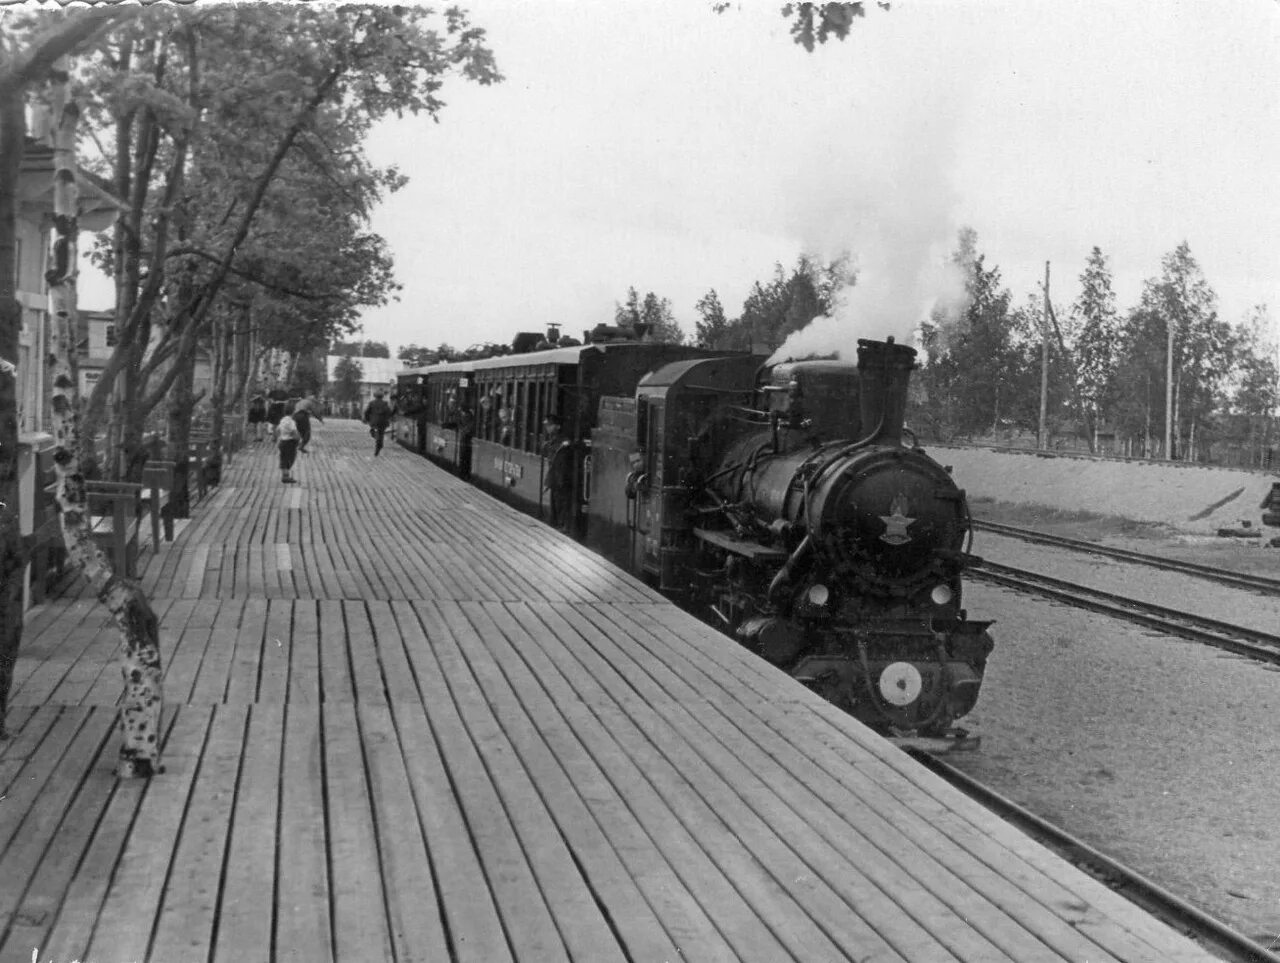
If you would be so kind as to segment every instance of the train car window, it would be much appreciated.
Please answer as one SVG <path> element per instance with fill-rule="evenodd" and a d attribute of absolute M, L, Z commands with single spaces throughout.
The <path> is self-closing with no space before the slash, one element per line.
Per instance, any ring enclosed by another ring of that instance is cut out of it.
<path fill-rule="evenodd" d="M 497 395 L 492 385 L 481 379 L 477 379 L 477 388 L 479 397 L 478 425 L 480 438 L 487 441 L 492 441 L 496 434 L 495 430 L 497 415 Z"/>
<path fill-rule="evenodd" d="M 645 399 L 640 399 L 636 413 L 636 447 L 641 450 L 647 449 L 648 443 L 649 401 Z"/>
<path fill-rule="evenodd" d="M 547 416 L 550 412 L 551 399 L 553 391 L 553 387 L 551 383 L 547 381 L 543 381 L 539 383 L 539 399 L 537 421 L 540 438 L 539 440 L 541 444 L 541 433 Z"/>
<path fill-rule="evenodd" d="M 659 402 L 651 401 L 646 405 L 649 409 L 647 421 L 646 458 L 650 485 L 660 489 L 663 484 L 663 473 L 665 453 L 663 452 L 661 442 L 663 426 L 663 407 Z"/>
<path fill-rule="evenodd" d="M 500 402 L 501 406 L 499 410 L 499 442 L 505 446 L 510 446 L 513 442 L 515 391 L 516 386 L 514 382 L 508 381 L 504 387 Z"/>
<path fill-rule="evenodd" d="M 520 447 L 521 425 L 521 415 L 524 403 L 524 389 L 525 385 L 523 381 L 512 383 L 511 397 L 512 401 L 511 410 L 511 415 L 509 419 L 509 438 L 508 443 L 514 447 Z"/>
<path fill-rule="evenodd" d="M 530 415 L 533 410 L 532 395 L 534 391 L 534 383 L 524 380 L 519 386 L 519 403 L 517 409 L 518 415 L 516 445 L 519 449 L 526 451 L 531 450 L 530 440 L 531 434 L 529 422 Z"/>
<path fill-rule="evenodd" d="M 538 451 L 541 443 L 541 433 L 543 421 L 542 410 L 544 394 L 544 382 L 540 379 L 531 385 L 531 401 L 529 415 L 530 420 L 529 441 L 528 451 L 532 453 Z"/>

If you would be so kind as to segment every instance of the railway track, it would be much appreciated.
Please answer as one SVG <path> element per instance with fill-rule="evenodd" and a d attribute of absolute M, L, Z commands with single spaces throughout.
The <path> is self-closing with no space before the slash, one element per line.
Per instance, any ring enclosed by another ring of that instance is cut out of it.
<path fill-rule="evenodd" d="M 1265 662 L 1280 665 L 1280 636 L 1148 603 L 1046 575 L 985 560 L 970 572 L 971 577 L 1016 590 L 1049 597 L 1073 606 L 1119 618 L 1168 634 L 1210 645 Z"/>
<path fill-rule="evenodd" d="M 1206 565 L 1169 559 L 1130 550 L 1100 545 L 1096 543 L 1062 536 L 1048 534 L 999 523 L 974 519 L 973 528 L 1026 541 L 1120 560 L 1163 570 L 1188 574 L 1218 583 L 1246 589 L 1269 595 L 1280 595 L 1280 579 L 1229 571 Z"/>
<path fill-rule="evenodd" d="M 917 749 L 904 749 L 917 761 L 1022 831 L 1145 910 L 1187 935 L 1226 963 L 1280 963 L 1280 955 L 1207 914 L 1148 879 L 984 785 L 928 751 Z"/>

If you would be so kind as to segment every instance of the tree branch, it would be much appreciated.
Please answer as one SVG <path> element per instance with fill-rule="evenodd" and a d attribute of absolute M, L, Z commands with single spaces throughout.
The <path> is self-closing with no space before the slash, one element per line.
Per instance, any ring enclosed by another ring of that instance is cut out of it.
<path fill-rule="evenodd" d="M 70 54 L 111 27 L 137 16 L 141 11 L 141 7 L 107 6 L 103 5 L 79 12 L 73 17 L 56 22 L 33 38 L 25 54 L 14 60 L 6 70 L 0 73 L 0 84 L 29 85 L 46 77 L 59 58 Z"/>

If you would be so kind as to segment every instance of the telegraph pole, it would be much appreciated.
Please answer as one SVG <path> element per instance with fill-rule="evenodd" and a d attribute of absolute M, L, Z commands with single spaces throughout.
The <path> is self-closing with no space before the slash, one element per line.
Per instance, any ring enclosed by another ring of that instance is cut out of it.
<path fill-rule="evenodd" d="M 1167 346 L 1166 369 L 1164 460 L 1171 460 L 1173 456 L 1172 442 L 1173 438 L 1173 368 L 1174 346 L 1174 322 L 1166 311 Z"/>
<path fill-rule="evenodd" d="M 1042 323 L 1041 380 L 1037 448 L 1042 451 L 1047 448 L 1047 412 L 1050 314 L 1049 299 L 1050 264 L 1046 260 L 1044 288 L 1044 309 Z"/>

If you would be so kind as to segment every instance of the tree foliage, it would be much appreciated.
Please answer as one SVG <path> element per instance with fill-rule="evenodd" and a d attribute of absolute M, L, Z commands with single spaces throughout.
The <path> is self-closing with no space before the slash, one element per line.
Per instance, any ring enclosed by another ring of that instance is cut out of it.
<path fill-rule="evenodd" d="M 674 316 L 670 299 L 661 298 L 652 291 L 646 293 L 642 300 L 636 288 L 632 285 L 629 289 L 626 303 L 615 304 L 615 324 L 645 331 L 648 338 L 655 341 L 679 344 L 684 342 L 685 336 Z"/>
<path fill-rule="evenodd" d="M 712 289 L 697 302 L 695 306 L 700 318 L 695 324 L 696 343 L 711 348 L 726 348 L 731 325 L 716 291 Z"/>
<path fill-rule="evenodd" d="M 421 367 L 435 363 L 439 360 L 438 352 L 423 346 L 418 346 L 415 342 L 400 347 L 396 354 L 396 358 L 404 362 L 410 367 Z"/>
<path fill-rule="evenodd" d="M 385 303 L 398 288 L 384 241 L 366 229 L 370 210 L 405 181 L 395 168 L 377 169 L 366 161 L 362 145 L 372 125 L 387 115 L 439 115 L 442 85 L 451 74 L 487 84 L 500 79 L 481 32 L 458 10 L 437 11 L 426 7 L 213 5 L 206 7 L 146 8 L 128 29 L 113 33 L 111 48 L 82 77 L 106 173 L 130 205 L 111 244 L 97 254 L 116 282 L 118 348 L 92 398 L 90 418 L 102 419 L 110 392 L 123 391 L 123 418 L 131 427 L 125 448 L 136 447 L 141 422 L 162 397 L 169 400 L 170 429 L 177 429 L 194 400 L 188 385 L 196 351 L 208 347 L 219 317 L 235 317 L 234 331 L 262 352 L 273 349 L 298 357 L 356 329 L 361 309 Z"/>
<path fill-rule="evenodd" d="M 338 341 L 333 343 L 329 349 L 329 354 L 342 356 L 376 358 L 391 358 L 390 347 L 384 342 L 369 340 L 358 340 L 350 342 Z"/>
<path fill-rule="evenodd" d="M 358 360 L 353 356 L 344 356 L 334 365 L 333 380 L 330 386 L 330 392 L 334 400 L 341 403 L 353 403 L 359 401 L 361 397 L 361 386 L 363 378 L 363 370 Z"/>
<path fill-rule="evenodd" d="M 822 3 L 804 2 L 784 4 L 781 9 L 782 16 L 789 21 L 789 30 L 794 42 L 812 53 L 816 44 L 825 44 L 831 37 L 843 41 L 848 35 L 855 20 L 865 16 L 866 4 L 857 0 L 854 2 L 830 2 Z M 735 5 L 718 0 L 711 5 L 714 12 L 723 13 Z M 884 10 L 891 9 L 888 0 L 877 0 L 876 6 Z"/>

